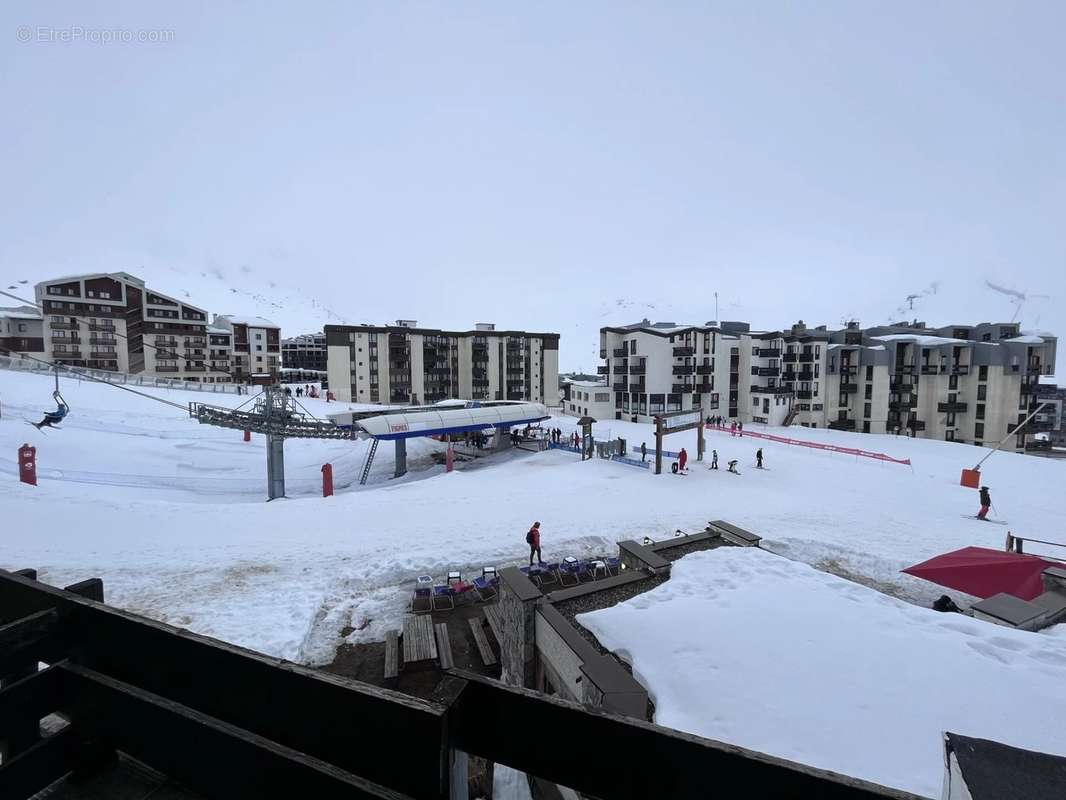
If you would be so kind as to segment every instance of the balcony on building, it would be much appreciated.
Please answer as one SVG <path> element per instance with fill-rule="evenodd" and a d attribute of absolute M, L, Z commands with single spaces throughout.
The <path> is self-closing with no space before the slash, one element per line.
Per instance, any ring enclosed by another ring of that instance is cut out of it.
<path fill-rule="evenodd" d="M 913 382 L 909 377 L 905 378 L 901 377 L 893 377 L 890 381 L 890 389 L 896 392 L 908 394 L 913 390 Z"/>
<path fill-rule="evenodd" d="M 800 363 L 812 363 L 815 359 L 814 353 L 800 353 L 798 359 Z"/>
<path fill-rule="evenodd" d="M 738 371 L 739 367 L 739 356 L 735 355 L 730 357 L 730 371 L 734 372 Z"/>
<path fill-rule="evenodd" d="M 53 351 L 53 355 L 54 359 L 72 359 L 79 360 L 83 358 L 82 352 L 80 350 L 74 351 L 66 350 L 68 351 Z"/>
<path fill-rule="evenodd" d="M 602 360 L 607 358 L 607 350 L 602 348 L 601 348 L 599 352 L 599 356 Z"/>
<path fill-rule="evenodd" d="M 916 404 L 913 399 L 902 400 L 890 401 L 888 406 L 890 411 L 907 411 L 915 408 Z"/>
<path fill-rule="evenodd" d="M 113 346 L 117 345 L 117 339 L 97 336 L 90 336 L 90 344 L 97 345 L 106 345 Z"/>
<path fill-rule="evenodd" d="M 691 393 L 694 391 L 694 384 L 682 383 L 684 384 L 672 384 L 672 393 L 676 394 Z"/>
<path fill-rule="evenodd" d="M 693 393 L 708 393 L 713 391 L 713 387 L 711 383 L 707 381 L 693 384 L 692 389 Z"/>
<path fill-rule="evenodd" d="M 694 371 L 694 365 L 676 365 L 672 367 L 672 375 L 691 375 Z"/>
<path fill-rule="evenodd" d="M 629 391 L 636 393 L 646 393 L 646 385 L 642 382 L 635 382 L 629 384 Z"/>
<path fill-rule="evenodd" d="M 627 352 L 625 348 L 615 348 L 612 352 L 613 357 L 618 358 L 623 358 L 627 356 Z"/>
<path fill-rule="evenodd" d="M 833 430 L 852 431 L 856 430 L 856 421 L 853 419 L 838 419 L 836 420 L 832 420 L 828 423 L 828 427 Z"/>
<path fill-rule="evenodd" d="M 680 357 L 690 357 L 694 355 L 695 351 L 694 347 L 690 346 L 675 346 L 673 349 L 673 355 L 675 358 Z"/>
<path fill-rule="evenodd" d="M 203 365 L 186 365 L 185 370 L 192 372 L 201 372 L 206 371 L 206 367 Z"/>
<path fill-rule="evenodd" d="M 628 366 L 623 364 L 624 365 L 615 365 L 612 369 L 613 374 L 621 376 L 626 375 L 630 372 L 630 368 Z M 636 366 L 632 369 L 643 369 Z M 640 372 L 635 374 L 641 374 Z"/>
<path fill-rule="evenodd" d="M 855 393 L 858 391 L 858 385 L 854 383 L 841 383 L 839 389 L 839 391 L 846 394 Z"/>
<path fill-rule="evenodd" d="M 938 374 L 940 370 L 939 366 L 935 364 L 922 364 L 920 368 L 921 374 L 925 375 L 932 374 Z"/>
<path fill-rule="evenodd" d="M 907 425 L 912 428 L 916 431 L 923 431 L 926 429 L 926 425 L 925 421 L 919 420 L 911 420 Z"/>
<path fill-rule="evenodd" d="M 964 402 L 939 402 L 937 406 L 938 412 L 957 413 L 966 413 L 968 408 L 968 403 Z"/>
<path fill-rule="evenodd" d="M 798 358 L 798 353 L 789 353 L 785 352 L 781 357 L 782 362 L 787 363 L 793 363 L 797 362 Z"/>
<path fill-rule="evenodd" d="M 597 374 L 601 375 L 605 375 L 609 374 L 609 367 L 606 365 L 597 366 Z"/>
<path fill-rule="evenodd" d="M 780 367 L 760 367 L 757 374 L 761 377 L 776 377 L 780 375 Z"/>
<path fill-rule="evenodd" d="M 158 365 L 154 368 L 156 372 L 175 372 L 175 373 L 179 371 L 179 367 L 175 365 Z"/>
<path fill-rule="evenodd" d="M 72 336 L 58 336 L 54 335 L 50 337 L 53 343 L 64 344 L 80 344 L 82 340 L 80 337 Z"/>
<path fill-rule="evenodd" d="M 968 375 L 970 371 L 970 365 L 966 364 L 953 364 L 951 367 L 951 373 L 958 375 Z"/>
<path fill-rule="evenodd" d="M 781 357 L 782 352 L 780 348 L 772 347 L 770 348 L 759 348 L 758 352 L 758 356 L 764 358 L 777 358 Z"/>
<path fill-rule="evenodd" d="M 112 351 L 90 351 L 90 358 L 94 359 L 113 360 L 117 360 L 117 353 Z"/>
<path fill-rule="evenodd" d="M 489 380 L 486 378 L 475 378 L 471 380 L 474 387 L 487 387 L 489 384 Z"/>
<path fill-rule="evenodd" d="M 793 394 L 793 390 L 791 388 L 783 386 L 777 386 L 757 385 L 753 384 L 750 388 L 751 393 L 778 395 L 784 395 Z"/>
<path fill-rule="evenodd" d="M 797 399 L 811 399 L 814 397 L 814 393 L 810 390 L 800 390 L 795 393 Z"/>
<path fill-rule="evenodd" d="M 63 323 L 51 322 L 50 324 L 51 328 L 55 329 L 66 330 L 77 330 L 79 326 L 77 322 L 67 322 Z"/>
<path fill-rule="evenodd" d="M 115 329 L 114 323 L 110 322 L 105 322 L 103 323 L 90 323 L 88 327 L 90 331 L 97 331 L 114 333 Z"/>
<path fill-rule="evenodd" d="M 629 365 L 628 372 L 631 375 L 642 375 L 646 374 L 646 365 L 642 364 Z"/>
<path fill-rule="evenodd" d="M 697 365 L 695 370 L 696 374 L 701 375 L 709 375 L 713 374 L 714 369 L 713 365 Z"/>
<path fill-rule="evenodd" d="M 913 375 L 917 374 L 917 369 L 915 364 L 911 363 L 897 363 L 894 367 L 894 373 L 898 375 Z"/>
<path fill-rule="evenodd" d="M 803 381 L 811 381 L 815 380 L 815 377 L 813 371 L 804 370 L 799 372 L 797 376 L 798 380 Z"/>
<path fill-rule="evenodd" d="M 622 392 L 627 391 L 627 384 L 624 382 L 616 382 L 611 385 L 612 391 L 618 392 Z"/>

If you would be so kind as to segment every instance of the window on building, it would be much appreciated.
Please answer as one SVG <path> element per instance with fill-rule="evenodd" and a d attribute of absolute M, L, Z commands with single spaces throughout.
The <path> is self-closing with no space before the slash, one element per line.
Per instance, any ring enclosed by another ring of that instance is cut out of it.
<path fill-rule="evenodd" d="M 873 389 L 872 385 L 867 384 L 865 387 L 864 399 L 872 399 L 872 395 Z"/>
<path fill-rule="evenodd" d="M 255 335 L 255 339 L 258 340 L 262 340 L 263 336 L 262 333 L 256 333 Z"/>
<path fill-rule="evenodd" d="M 983 365 L 979 367 L 978 374 L 979 381 L 986 381 L 988 378 L 988 365 Z"/>
<path fill-rule="evenodd" d="M 665 395 L 661 394 L 651 394 L 649 400 L 651 413 L 660 413 L 664 411 Z"/>
<path fill-rule="evenodd" d="M 987 342 L 991 341 L 991 333 L 984 333 L 982 337 L 982 341 Z"/>
<path fill-rule="evenodd" d="M 958 389 L 958 377 L 955 373 L 949 376 L 949 389 L 954 390 Z"/>
<path fill-rule="evenodd" d="M 873 381 L 873 371 L 874 369 L 872 365 L 866 367 L 866 381 Z"/>
<path fill-rule="evenodd" d="M 955 430 L 947 430 L 945 433 L 945 441 L 954 441 L 955 437 Z"/>
<path fill-rule="evenodd" d="M 868 419 L 872 416 L 872 403 L 864 403 L 864 409 L 863 416 Z"/>
<path fill-rule="evenodd" d="M 974 433 L 975 439 L 983 439 L 984 433 L 984 423 L 975 423 Z"/>
<path fill-rule="evenodd" d="M 978 420 L 985 420 L 985 404 L 977 404 L 975 408 L 975 418 Z"/>
<path fill-rule="evenodd" d="M 870 433 L 871 431 L 871 424 L 869 420 L 863 422 L 863 432 L 866 433 Z"/>
<path fill-rule="evenodd" d="M 979 385 L 977 391 L 977 401 L 983 401 L 987 399 L 987 385 Z"/>
<path fill-rule="evenodd" d="M 953 428 L 956 424 L 956 414 L 953 412 L 949 412 L 946 417 L 946 425 Z"/>

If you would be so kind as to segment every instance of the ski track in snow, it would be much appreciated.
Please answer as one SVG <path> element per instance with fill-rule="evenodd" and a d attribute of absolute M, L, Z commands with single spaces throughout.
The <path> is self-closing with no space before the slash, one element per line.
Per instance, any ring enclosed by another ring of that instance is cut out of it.
<path fill-rule="evenodd" d="M 170 623 L 288 659 L 317 663 L 330 660 L 343 628 L 354 627 L 350 641 L 379 640 L 403 615 L 414 576 L 522 562 L 527 553 L 523 535 L 534 518 L 543 521 L 545 552 L 553 557 L 611 552 L 620 538 L 662 537 L 722 518 L 762 535 L 766 548 L 918 603 L 927 603 L 943 591 L 898 571 L 932 555 L 972 544 L 1002 549 L 1006 529 L 960 518 L 975 509 L 975 492 L 958 487 L 959 469 L 972 464 L 980 451 L 970 445 L 792 428 L 793 436 L 884 451 L 913 459 L 913 468 L 708 432 L 708 448 L 747 464 L 761 445 L 770 470 L 726 477 L 693 460 L 685 481 L 599 460 L 583 463 L 573 454 L 510 452 L 466 463 L 449 476 L 431 458 L 443 445 L 421 438 L 408 443 L 410 475 L 392 481 L 392 447 L 380 447 L 368 487 L 356 486 L 367 443 L 293 440 L 285 446 L 290 499 L 264 504 L 265 456 L 262 436 L 244 444 L 239 432 L 203 427 L 180 412 L 100 384 L 64 380 L 63 392 L 73 408 L 63 430 L 40 434 L 23 423 L 51 404 L 49 377 L 0 371 L 0 507 L 5 525 L 0 541 L 0 567 L 39 567 L 42 579 L 59 586 L 92 576 L 103 577 L 109 602 Z M 985 479 L 1016 534 L 1055 539 L 1061 516 L 1052 487 L 1062 485 L 1066 463 L 1003 453 L 986 462 Z M 39 472 L 65 479 L 42 479 L 36 489 L 16 483 L 16 449 L 23 441 L 38 445 Z M 631 450 L 654 440 L 649 426 L 609 420 L 595 425 L 597 438 L 626 437 Z M 317 498 L 321 463 L 334 464 L 337 496 Z M 667 448 L 695 450 L 695 431 L 668 436 Z M 180 404 L 206 398 L 201 393 L 156 391 Z M 317 416 L 347 405 L 300 399 Z M 236 406 L 247 396 L 210 395 L 210 402 Z M 562 416 L 551 423 L 570 433 L 576 419 Z"/>

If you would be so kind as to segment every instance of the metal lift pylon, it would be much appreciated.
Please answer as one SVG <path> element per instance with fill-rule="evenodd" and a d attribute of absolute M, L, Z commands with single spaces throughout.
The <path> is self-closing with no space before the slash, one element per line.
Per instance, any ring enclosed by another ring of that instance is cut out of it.
<path fill-rule="evenodd" d="M 279 386 L 265 386 L 251 410 L 245 411 L 199 403 L 189 403 L 189 416 L 201 423 L 227 428 L 251 431 L 265 435 L 267 439 L 267 479 L 268 501 L 285 496 L 284 441 L 288 438 L 353 439 L 353 431 L 339 428 L 332 422 L 321 421 L 297 410 L 293 398 L 282 391 Z"/>

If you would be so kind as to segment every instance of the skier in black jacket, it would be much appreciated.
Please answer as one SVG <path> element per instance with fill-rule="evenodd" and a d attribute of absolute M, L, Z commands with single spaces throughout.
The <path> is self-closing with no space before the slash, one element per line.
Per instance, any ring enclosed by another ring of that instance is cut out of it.
<path fill-rule="evenodd" d="M 976 516 L 977 519 L 985 520 L 991 504 L 990 494 L 987 486 L 982 486 L 980 489 L 980 510 Z"/>

